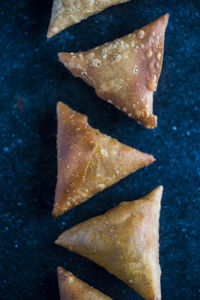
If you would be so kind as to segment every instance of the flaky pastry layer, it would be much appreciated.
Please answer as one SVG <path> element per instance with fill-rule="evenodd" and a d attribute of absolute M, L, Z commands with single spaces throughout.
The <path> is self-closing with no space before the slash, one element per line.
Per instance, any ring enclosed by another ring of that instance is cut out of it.
<path fill-rule="evenodd" d="M 88 258 L 101 266 L 124 282 L 147 300 L 161 300 L 160 278 L 161 272 L 159 262 L 159 227 L 160 205 L 163 191 L 163 187 L 159 186 L 149 194 L 139 200 L 131 202 L 122 202 L 116 207 L 101 215 L 88 220 L 75 226 L 61 234 L 56 241 L 57 244 Z"/>
<path fill-rule="evenodd" d="M 85 201 L 92 196 L 117 182 L 121 179 L 136 171 L 141 168 L 153 163 L 155 159 L 152 155 L 147 154 L 125 145 L 89 126 L 87 122 L 87 117 L 74 111 L 60 101 L 57 106 L 58 122 L 57 147 L 58 165 L 58 173 L 54 208 L 53 212 L 54 216 L 58 216 L 75 206 Z"/>
<path fill-rule="evenodd" d="M 156 91 L 162 67 L 164 47 L 164 39 L 165 31 L 168 21 L 168 15 L 166 14 L 155 21 L 140 29 L 128 35 L 111 42 L 105 44 L 88 51 L 73 53 L 59 53 L 59 59 L 70 71 L 74 76 L 82 78 L 85 82 L 94 87 L 96 92 L 99 97 L 114 105 L 116 107 L 148 128 L 153 128 L 157 126 L 157 118 L 153 113 L 153 92 Z"/>

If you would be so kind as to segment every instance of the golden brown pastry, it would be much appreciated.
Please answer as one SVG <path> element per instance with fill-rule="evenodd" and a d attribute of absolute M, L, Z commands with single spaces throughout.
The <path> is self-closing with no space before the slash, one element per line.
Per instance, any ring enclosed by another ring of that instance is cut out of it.
<path fill-rule="evenodd" d="M 59 288 L 60 296 L 60 300 L 112 300 L 111 298 L 102 293 L 96 289 L 90 286 L 81 280 L 79 279 L 74 275 L 72 273 L 65 270 L 61 267 L 58 267 L 57 270 Z"/>
<path fill-rule="evenodd" d="M 117 182 L 131 173 L 154 162 L 153 156 L 141 152 L 133 148 L 127 146 L 89 126 L 87 121 L 87 117 L 74 111 L 60 101 L 57 106 L 58 126 L 57 144 L 58 160 L 58 174 L 55 201 L 53 212 L 53 216 L 57 216 L 62 214 L 73 207 L 85 201 L 92 196 Z"/>
<path fill-rule="evenodd" d="M 153 128 L 157 126 L 157 118 L 153 113 L 153 92 L 156 91 L 159 77 L 161 72 L 163 58 L 164 44 L 164 37 L 165 31 L 168 21 L 168 15 L 164 15 L 152 23 L 133 33 L 85 52 L 71 53 L 59 53 L 59 59 L 72 73 L 76 77 L 80 77 L 90 85 L 94 87 L 98 96 L 112 104 L 116 107 L 148 128 Z"/>
<path fill-rule="evenodd" d="M 159 227 L 160 205 L 163 189 L 161 185 L 149 194 L 139 200 L 131 202 L 122 202 L 116 207 L 110 210 L 104 214 L 90 219 L 71 228 L 59 236 L 55 244 L 57 244 L 86 257 L 103 267 L 109 272 L 123 281 L 132 288 L 139 294 L 147 300 L 157 300 L 161 299 L 160 279 L 161 272 L 159 262 Z"/>
<path fill-rule="evenodd" d="M 96 14 L 109 7 L 115 5 L 129 1 L 130 0 L 54 0 L 52 9 L 52 13 L 50 23 L 48 30 L 47 37 L 49 38 L 55 35 L 61 31 L 69 27 L 74 24 L 78 23 L 82 20 L 87 18 L 92 15 Z"/>

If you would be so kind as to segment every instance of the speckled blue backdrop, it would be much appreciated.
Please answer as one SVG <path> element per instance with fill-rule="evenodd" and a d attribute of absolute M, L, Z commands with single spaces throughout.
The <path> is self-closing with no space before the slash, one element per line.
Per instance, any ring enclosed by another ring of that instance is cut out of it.
<path fill-rule="evenodd" d="M 178 299 L 185 300 L 200 299 L 200 242 L 199 238 L 200 222 L 200 81 L 200 2 L 196 0 L 190 1 L 176 0 L 134 0 L 122 5 L 110 8 L 101 13 L 66 30 L 50 40 L 46 41 L 46 33 L 49 20 L 52 1 L 48 0 L 32 1 L 34 0 L 18 1 L 11 0 L 0 2 L 1 27 L 0 44 L 1 53 L 0 84 L 0 184 L 1 195 L 0 210 L 1 234 L 1 268 L 0 299 L 59 299 L 56 274 L 56 267 L 60 265 L 71 271 L 90 284 L 117 300 L 141 299 L 138 295 L 124 284 L 90 261 L 55 245 L 54 241 L 63 230 L 88 218 L 102 213 L 124 200 L 132 200 L 142 196 L 160 184 L 165 186 L 161 215 L 160 242 L 160 261 L 162 268 L 162 292 L 164 300 Z M 96 96 L 94 90 L 79 79 L 75 79 L 58 61 L 56 52 L 85 50 L 129 33 L 155 19 L 165 13 L 171 14 L 166 34 L 165 55 L 163 69 L 154 103 L 154 109 L 158 117 L 158 127 L 154 130 L 147 130 Z M 91 125 L 127 144 L 154 155 L 157 159 L 156 163 L 130 176 L 114 186 L 97 195 L 82 205 L 73 209 L 61 217 L 53 219 L 51 215 L 56 181 L 56 103 L 59 99 L 67 103 L 73 108 L 88 115 Z"/>

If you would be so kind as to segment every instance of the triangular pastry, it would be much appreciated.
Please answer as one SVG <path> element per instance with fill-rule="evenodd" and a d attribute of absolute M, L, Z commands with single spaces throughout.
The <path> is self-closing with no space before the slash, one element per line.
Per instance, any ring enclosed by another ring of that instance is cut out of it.
<path fill-rule="evenodd" d="M 57 142 L 58 164 L 58 174 L 55 201 L 53 212 L 53 216 L 57 216 L 62 214 L 73 207 L 85 201 L 92 196 L 117 182 L 128 175 L 154 162 L 153 156 L 144 153 L 125 145 L 89 126 L 87 120 L 86 116 L 76 112 L 71 109 L 66 105 L 61 102 L 57 104 L 58 127 Z"/>
<path fill-rule="evenodd" d="M 129 1 L 130 0 L 54 0 L 53 4 L 51 17 L 50 24 L 48 30 L 47 37 L 49 38 L 55 35 L 61 31 L 69 27 L 74 24 L 78 23 L 82 20 L 87 18 L 92 15 L 96 14 L 109 7 L 115 5 Z"/>
<path fill-rule="evenodd" d="M 163 189 L 161 185 L 149 194 L 139 200 L 131 202 L 122 202 L 116 207 L 110 210 L 104 214 L 90 219 L 71 228 L 59 236 L 55 244 L 57 244 L 86 257 L 98 264 L 123 281 L 140 295 L 147 300 L 157 300 L 161 299 L 160 279 L 161 272 L 159 262 L 159 227 L 160 205 Z"/>
<path fill-rule="evenodd" d="M 112 300 L 111 298 L 102 293 L 96 289 L 90 286 L 78 278 L 70 272 L 67 271 L 61 267 L 57 267 L 58 282 L 59 286 L 60 300 Z"/>
<path fill-rule="evenodd" d="M 168 15 L 164 15 L 152 23 L 133 33 L 85 52 L 71 53 L 59 53 L 59 59 L 72 73 L 76 77 L 80 77 L 90 85 L 94 87 L 98 96 L 112 104 L 116 107 L 148 128 L 153 128 L 157 126 L 157 118 L 153 113 L 153 92 L 156 91 L 159 78 L 161 71 L 163 58 L 164 44 L 164 37 L 165 31 L 168 21 Z"/>

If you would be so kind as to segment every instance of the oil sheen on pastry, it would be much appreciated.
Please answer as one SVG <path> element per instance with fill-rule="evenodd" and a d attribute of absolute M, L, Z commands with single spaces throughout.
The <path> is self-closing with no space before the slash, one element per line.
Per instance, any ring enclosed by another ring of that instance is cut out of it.
<path fill-rule="evenodd" d="M 98 96 L 103 99 L 112 104 L 116 107 L 148 128 L 153 128 L 157 126 L 157 118 L 153 113 L 153 92 L 157 90 L 158 81 L 161 73 L 164 48 L 164 41 L 165 31 L 168 21 L 168 15 L 164 15 L 155 21 L 140 29 L 128 35 L 111 42 L 107 43 L 88 51 L 75 53 L 59 53 L 59 59 L 69 70 L 75 77 L 79 77 L 94 88 Z"/>
<path fill-rule="evenodd" d="M 87 18 L 92 15 L 96 14 L 109 7 L 115 5 L 129 1 L 130 0 L 54 0 L 53 3 L 51 18 L 50 23 L 48 30 L 47 37 L 49 38 L 55 35 L 61 31 L 69 27 L 74 24 L 78 23 L 82 20 Z"/>
<path fill-rule="evenodd" d="M 90 286 L 78 278 L 70 272 L 67 271 L 61 267 L 57 267 L 58 282 L 59 286 L 60 300 L 112 300 L 111 298 L 102 293 L 96 289 Z"/>
<path fill-rule="evenodd" d="M 85 201 L 97 193 L 116 183 L 121 179 L 138 170 L 154 162 L 154 156 L 139 151 L 131 147 L 127 146 L 89 126 L 86 116 L 76 112 L 60 101 L 57 105 L 58 126 L 57 143 L 58 173 L 55 200 L 53 212 L 53 216 L 58 216 L 75 206 Z"/>
<path fill-rule="evenodd" d="M 138 200 L 131 202 L 122 202 L 116 207 L 110 210 L 104 214 L 90 219 L 71 228 L 59 236 L 55 243 L 88 258 L 93 261 L 124 282 L 130 287 L 147 300 L 161 300 L 160 278 L 161 272 L 159 262 L 159 227 L 160 205 L 163 191 L 163 187 L 159 186 L 149 194 Z"/>

